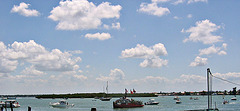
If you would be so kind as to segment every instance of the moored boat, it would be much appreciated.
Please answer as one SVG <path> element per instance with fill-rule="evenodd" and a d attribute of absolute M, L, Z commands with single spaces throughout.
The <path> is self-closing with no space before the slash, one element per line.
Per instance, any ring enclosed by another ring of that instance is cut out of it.
<path fill-rule="evenodd" d="M 113 103 L 113 108 L 130 108 L 143 107 L 144 106 L 141 101 L 137 101 L 132 99 L 129 99 L 125 97 L 123 97 L 119 99 L 114 102 Z"/>
<path fill-rule="evenodd" d="M 99 99 L 102 101 L 110 101 L 111 99 L 111 97 L 103 97 Z"/>
<path fill-rule="evenodd" d="M 151 99 L 147 102 L 143 104 L 148 105 L 158 105 L 159 103 L 160 102 L 156 102 L 155 99 Z"/>
<path fill-rule="evenodd" d="M 236 99 L 238 98 L 235 97 L 231 98 L 231 100 L 238 100 Z"/>
<path fill-rule="evenodd" d="M 5 100 L 7 101 L 3 102 L 1 100 L 0 105 L 4 107 L 10 108 L 13 107 L 11 108 L 16 108 L 20 107 L 20 104 L 15 100 Z M 11 105 L 12 105 L 12 106 L 11 107 Z"/>
<path fill-rule="evenodd" d="M 174 100 L 178 100 L 179 98 L 180 97 L 176 96 L 175 95 Z"/>
<path fill-rule="evenodd" d="M 75 104 L 70 104 L 65 100 L 61 100 L 58 102 L 54 103 L 50 103 L 50 106 L 58 108 L 62 108 L 73 107 L 74 105 Z"/>
<path fill-rule="evenodd" d="M 180 99 L 177 99 L 176 102 L 176 104 L 181 104 L 181 103 Z"/>

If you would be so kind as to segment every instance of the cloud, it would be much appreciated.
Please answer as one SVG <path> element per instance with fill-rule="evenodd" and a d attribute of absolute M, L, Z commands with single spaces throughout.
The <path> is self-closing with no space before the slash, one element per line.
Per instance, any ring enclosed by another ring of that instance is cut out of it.
<path fill-rule="evenodd" d="M 86 76 L 82 75 L 75 75 L 77 74 L 73 75 L 73 77 L 81 80 L 86 80 L 88 78 Z"/>
<path fill-rule="evenodd" d="M 111 38 L 111 35 L 108 33 L 97 33 L 93 34 L 87 34 L 86 33 L 85 38 L 87 38 L 91 40 L 97 39 L 100 40 L 106 40 Z"/>
<path fill-rule="evenodd" d="M 164 15 L 166 15 L 170 13 L 170 10 L 168 8 L 158 7 L 157 3 L 156 2 L 160 0 L 154 0 L 152 1 L 157 1 L 149 4 L 147 3 L 141 3 L 140 7 L 141 8 L 137 10 L 140 12 L 145 13 L 152 15 L 154 15 L 160 17 Z"/>
<path fill-rule="evenodd" d="M 205 83 L 206 79 L 206 77 L 197 75 L 190 75 L 182 74 L 179 79 L 175 79 L 175 83 L 185 83 L 189 84 L 198 83 Z"/>
<path fill-rule="evenodd" d="M 202 58 L 198 56 L 197 56 L 194 61 L 189 65 L 193 67 L 199 66 L 203 66 L 207 65 L 207 60 L 209 59 L 205 58 Z"/>
<path fill-rule="evenodd" d="M 35 75 L 42 75 L 47 74 L 43 72 L 35 69 L 36 68 L 32 65 L 31 67 L 27 67 L 21 72 L 22 74 Z"/>
<path fill-rule="evenodd" d="M 97 29 L 102 23 L 102 19 L 107 19 L 114 18 L 118 19 L 120 16 L 120 10 L 123 8 L 119 5 L 112 5 L 108 2 L 104 2 L 100 4 L 97 6 L 93 3 L 86 0 L 68 0 L 66 1 L 61 1 L 59 2 L 59 6 L 56 7 L 51 11 L 51 15 L 47 16 L 54 21 L 58 21 L 58 25 L 55 27 L 59 30 L 78 30 Z"/>
<path fill-rule="evenodd" d="M 171 0 L 150 0 L 154 3 L 158 3 L 167 2 Z"/>
<path fill-rule="evenodd" d="M 177 4 L 183 3 L 186 1 L 184 0 L 176 0 L 176 1 L 172 3 L 175 5 L 179 5 Z"/>
<path fill-rule="evenodd" d="M 98 78 L 96 78 L 96 80 L 103 81 L 111 81 L 120 82 L 125 79 L 125 75 L 123 71 L 121 69 L 115 68 L 113 71 L 112 69 L 109 75 L 110 76 L 101 76 Z"/>
<path fill-rule="evenodd" d="M 219 55 L 226 55 L 227 54 L 226 51 L 223 50 L 226 50 L 227 45 L 225 42 L 222 47 L 215 47 L 213 44 L 211 47 L 204 49 L 200 49 L 199 51 L 199 55 L 205 55 L 216 54 L 217 53 Z"/>
<path fill-rule="evenodd" d="M 176 16 L 172 17 L 177 20 L 182 18 L 179 18 L 181 17 Z"/>
<path fill-rule="evenodd" d="M 123 52 L 122 50 L 121 56 L 124 58 L 148 58 L 154 56 L 158 56 L 167 55 L 167 51 L 164 45 L 165 44 L 159 43 L 151 47 L 146 47 L 146 46 L 142 44 L 143 45 L 137 44 L 138 45 L 134 48 L 129 49 L 125 49 Z"/>
<path fill-rule="evenodd" d="M 116 23 L 112 23 L 112 28 L 115 29 L 120 29 L 121 27 L 120 28 L 120 23 L 118 22 Z"/>
<path fill-rule="evenodd" d="M 192 14 L 188 14 L 187 17 L 188 18 L 192 18 Z"/>
<path fill-rule="evenodd" d="M 148 58 L 146 59 L 141 63 L 140 64 L 141 67 L 159 67 L 166 66 L 168 64 L 168 60 L 164 60 L 159 58 L 160 57 L 155 57 L 157 58 Z"/>
<path fill-rule="evenodd" d="M 188 2 L 188 4 L 192 3 L 201 2 L 206 2 L 207 4 L 208 0 L 188 0 L 187 4 Z"/>
<path fill-rule="evenodd" d="M 194 27 L 192 27 L 185 31 L 183 32 L 190 33 L 190 36 L 188 38 L 184 39 L 183 43 L 184 42 L 192 41 L 195 42 L 202 42 L 204 44 L 211 44 L 215 43 L 220 42 L 222 41 L 222 37 L 221 36 L 213 35 L 212 33 L 217 31 L 217 30 L 222 27 L 218 26 L 215 24 L 206 19 L 207 20 L 204 20 L 196 22 L 196 26 Z"/>
<path fill-rule="evenodd" d="M 30 42 L 16 42 L 16 41 L 8 47 L 3 44 L 3 42 L 0 42 L 0 73 L 10 73 L 14 71 L 17 67 L 19 62 L 21 61 L 23 63 L 28 63 L 32 65 L 30 68 L 27 68 L 23 71 L 21 72 L 26 72 L 27 74 L 32 73 L 40 73 L 43 71 L 60 71 L 58 72 L 73 71 L 79 69 L 79 66 L 76 64 L 81 61 L 81 57 L 73 57 L 72 54 L 71 54 L 67 52 L 63 52 L 58 49 L 54 49 L 51 51 L 46 50 L 43 46 L 36 43 L 32 40 L 28 41 Z"/>
<path fill-rule="evenodd" d="M 224 79 L 231 80 L 237 80 L 237 82 L 240 78 L 240 73 L 238 72 L 229 72 L 227 73 L 222 74 L 220 73 L 214 73 L 213 76 L 219 77 Z"/>
<path fill-rule="evenodd" d="M 23 2 L 22 2 L 18 5 L 20 6 L 14 5 L 15 6 L 11 9 L 11 13 L 19 13 L 19 14 L 27 17 L 34 16 L 38 16 L 41 14 L 36 10 L 32 10 L 27 8 L 31 5 L 29 4 L 27 4 Z"/>
<path fill-rule="evenodd" d="M 75 50 L 73 51 L 68 51 L 69 53 L 74 54 L 79 54 L 84 53 L 80 50 Z"/>
<path fill-rule="evenodd" d="M 160 59 L 159 56 L 167 55 L 167 51 L 164 45 L 160 43 L 158 43 L 151 47 L 146 47 L 146 46 L 142 44 L 143 45 L 137 44 L 138 45 L 134 48 L 128 49 L 124 49 L 126 50 L 122 51 L 121 56 L 123 58 L 141 58 L 145 59 L 141 64 L 140 62 L 140 66 L 143 67 L 159 67 L 166 66 L 168 62 L 167 60 Z"/>

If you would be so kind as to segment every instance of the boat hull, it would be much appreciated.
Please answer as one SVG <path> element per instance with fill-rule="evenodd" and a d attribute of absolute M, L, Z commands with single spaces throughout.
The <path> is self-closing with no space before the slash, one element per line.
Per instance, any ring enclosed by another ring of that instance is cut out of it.
<path fill-rule="evenodd" d="M 145 103 L 145 105 L 158 105 L 160 103 L 157 102 L 155 103 Z"/>
<path fill-rule="evenodd" d="M 143 107 L 145 105 L 138 105 L 130 103 L 126 104 L 119 104 L 113 103 L 113 108 L 132 108 Z"/>

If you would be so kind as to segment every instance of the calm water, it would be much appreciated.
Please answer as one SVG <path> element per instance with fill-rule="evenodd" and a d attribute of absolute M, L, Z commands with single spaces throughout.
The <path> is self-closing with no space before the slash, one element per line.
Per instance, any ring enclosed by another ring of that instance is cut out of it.
<path fill-rule="evenodd" d="M 32 106 L 32 111 L 90 111 L 92 107 L 96 107 L 98 111 L 181 111 L 185 110 L 202 109 L 206 109 L 207 107 L 207 96 L 179 96 L 181 99 L 182 103 L 180 104 L 176 104 L 174 99 L 173 101 L 174 96 L 163 96 L 159 97 L 150 97 L 132 98 L 136 100 L 140 100 L 146 103 L 149 99 L 154 98 L 156 102 L 157 101 L 160 102 L 159 105 L 155 105 L 151 106 L 147 105 L 141 108 L 135 108 L 117 109 L 113 109 L 112 102 L 119 98 L 114 98 L 110 101 L 102 101 L 98 100 L 94 101 L 95 99 L 91 98 L 81 99 L 70 99 L 66 100 L 71 104 L 73 104 L 76 106 L 69 108 L 64 109 L 54 108 L 50 107 L 49 104 L 51 102 L 56 102 L 60 100 L 61 99 L 46 99 L 26 98 L 17 98 L 17 100 L 21 106 L 22 107 L 14 109 L 14 111 L 27 111 L 28 106 Z M 222 104 L 223 100 L 222 96 L 213 96 L 213 103 L 217 102 L 216 103 L 217 108 L 221 111 L 240 111 L 240 96 L 237 96 L 238 100 L 234 101 L 231 101 L 231 97 L 234 97 L 232 96 L 225 96 L 225 100 L 229 100 L 230 104 Z M 190 97 L 197 97 L 200 99 L 198 100 L 190 100 Z M 212 106 L 215 107 L 215 105 Z M 10 109 L 7 110 L 10 111 Z"/>

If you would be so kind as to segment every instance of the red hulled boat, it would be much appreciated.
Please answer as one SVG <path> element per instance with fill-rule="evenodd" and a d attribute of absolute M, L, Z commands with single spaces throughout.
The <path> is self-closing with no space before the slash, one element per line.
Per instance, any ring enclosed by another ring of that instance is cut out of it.
<path fill-rule="evenodd" d="M 136 101 L 132 99 L 129 99 L 125 97 L 123 97 L 119 99 L 114 102 L 113 103 L 113 108 L 128 108 L 143 107 L 144 106 L 141 101 Z"/>

